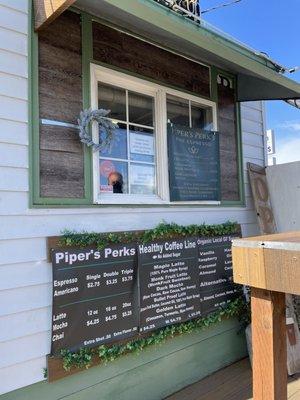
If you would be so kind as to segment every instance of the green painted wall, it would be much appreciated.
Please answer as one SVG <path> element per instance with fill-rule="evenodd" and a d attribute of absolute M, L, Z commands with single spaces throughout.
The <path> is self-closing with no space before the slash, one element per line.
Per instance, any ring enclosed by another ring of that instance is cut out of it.
<path fill-rule="evenodd" d="M 235 319 L 224 321 L 204 330 L 176 337 L 167 341 L 163 345 L 150 348 L 138 354 L 125 356 L 106 365 L 98 366 L 53 383 L 41 382 L 1 396 L 1 400 L 56 400 L 60 399 L 75 400 L 159 400 L 233 362 L 246 356 L 246 348 L 244 335 L 238 334 L 239 324 Z"/>

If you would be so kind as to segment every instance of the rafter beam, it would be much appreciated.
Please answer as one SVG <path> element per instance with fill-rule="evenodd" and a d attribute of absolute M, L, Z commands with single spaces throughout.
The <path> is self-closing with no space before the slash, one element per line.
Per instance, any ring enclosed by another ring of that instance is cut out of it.
<path fill-rule="evenodd" d="M 35 27 L 35 31 L 41 30 L 53 21 L 64 11 L 72 5 L 77 0 L 34 0 L 34 5 Z"/>

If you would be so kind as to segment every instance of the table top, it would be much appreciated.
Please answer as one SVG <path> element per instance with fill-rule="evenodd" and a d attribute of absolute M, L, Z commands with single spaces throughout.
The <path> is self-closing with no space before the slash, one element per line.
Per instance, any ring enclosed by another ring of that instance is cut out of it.
<path fill-rule="evenodd" d="M 265 235 L 253 237 L 238 239 L 233 240 L 232 245 L 233 247 L 256 248 L 276 249 L 285 250 L 300 251 L 300 231 L 294 231 L 288 232 L 275 234 Z"/>

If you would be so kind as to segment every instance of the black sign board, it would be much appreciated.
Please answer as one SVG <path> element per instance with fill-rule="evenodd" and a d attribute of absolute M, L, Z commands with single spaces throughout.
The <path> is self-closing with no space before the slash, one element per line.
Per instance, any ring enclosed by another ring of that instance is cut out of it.
<path fill-rule="evenodd" d="M 169 167 L 170 201 L 216 201 L 220 200 L 220 166 L 219 143 L 219 134 L 216 132 L 208 131 L 176 125 L 168 124 L 168 149 Z"/>
<path fill-rule="evenodd" d="M 199 259 L 200 293 L 201 309 L 203 316 L 215 311 L 222 306 L 224 306 L 230 301 L 240 295 L 240 292 L 233 283 L 232 261 L 231 248 L 231 243 L 233 239 L 239 236 L 238 234 L 234 235 L 227 235 L 223 236 L 199 238 L 197 241 L 198 245 Z"/>
<path fill-rule="evenodd" d="M 67 348 L 73 351 L 81 347 L 91 346 L 91 347 L 129 337 L 135 334 L 138 329 L 138 309 L 136 287 L 136 244 L 131 245 L 112 246 L 99 250 L 92 248 L 69 250 L 52 250 L 53 278 L 52 342 L 51 354 L 57 354 L 62 348 Z"/>
<path fill-rule="evenodd" d="M 51 354 L 58 354 L 61 349 L 77 350 L 82 347 L 94 347 L 101 344 L 115 342 L 169 325 L 183 322 L 215 311 L 237 297 L 240 293 L 233 284 L 232 271 L 231 240 L 239 235 L 224 235 L 213 237 L 172 239 L 142 244 L 113 245 L 100 250 L 95 248 L 75 249 L 52 249 L 53 279 L 52 342 Z"/>
<path fill-rule="evenodd" d="M 138 267 L 140 302 L 140 332 L 146 332 L 152 330 L 171 324 L 183 322 L 201 315 L 200 308 L 200 291 L 198 267 L 198 259 L 197 238 L 187 238 L 185 239 L 173 240 L 161 242 L 155 242 L 138 245 Z"/>

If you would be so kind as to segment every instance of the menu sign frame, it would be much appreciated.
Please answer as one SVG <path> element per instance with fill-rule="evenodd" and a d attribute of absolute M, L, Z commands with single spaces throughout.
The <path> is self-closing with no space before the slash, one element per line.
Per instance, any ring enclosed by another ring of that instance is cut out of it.
<path fill-rule="evenodd" d="M 169 172 L 170 201 L 221 201 L 220 163 L 219 133 L 215 131 L 211 131 L 172 124 L 168 124 L 167 130 L 168 148 Z"/>
<path fill-rule="evenodd" d="M 181 323 L 210 314 L 225 306 L 232 300 L 241 295 L 241 291 L 233 284 L 232 269 L 231 240 L 241 236 L 238 230 L 236 233 L 209 237 L 178 237 L 156 240 L 146 243 L 137 242 L 108 245 L 100 250 L 94 247 L 78 248 L 51 246 L 50 251 L 53 268 L 53 295 L 51 355 L 58 355 L 63 348 L 74 352 L 82 347 L 93 347 L 128 340 L 169 325 Z"/>

